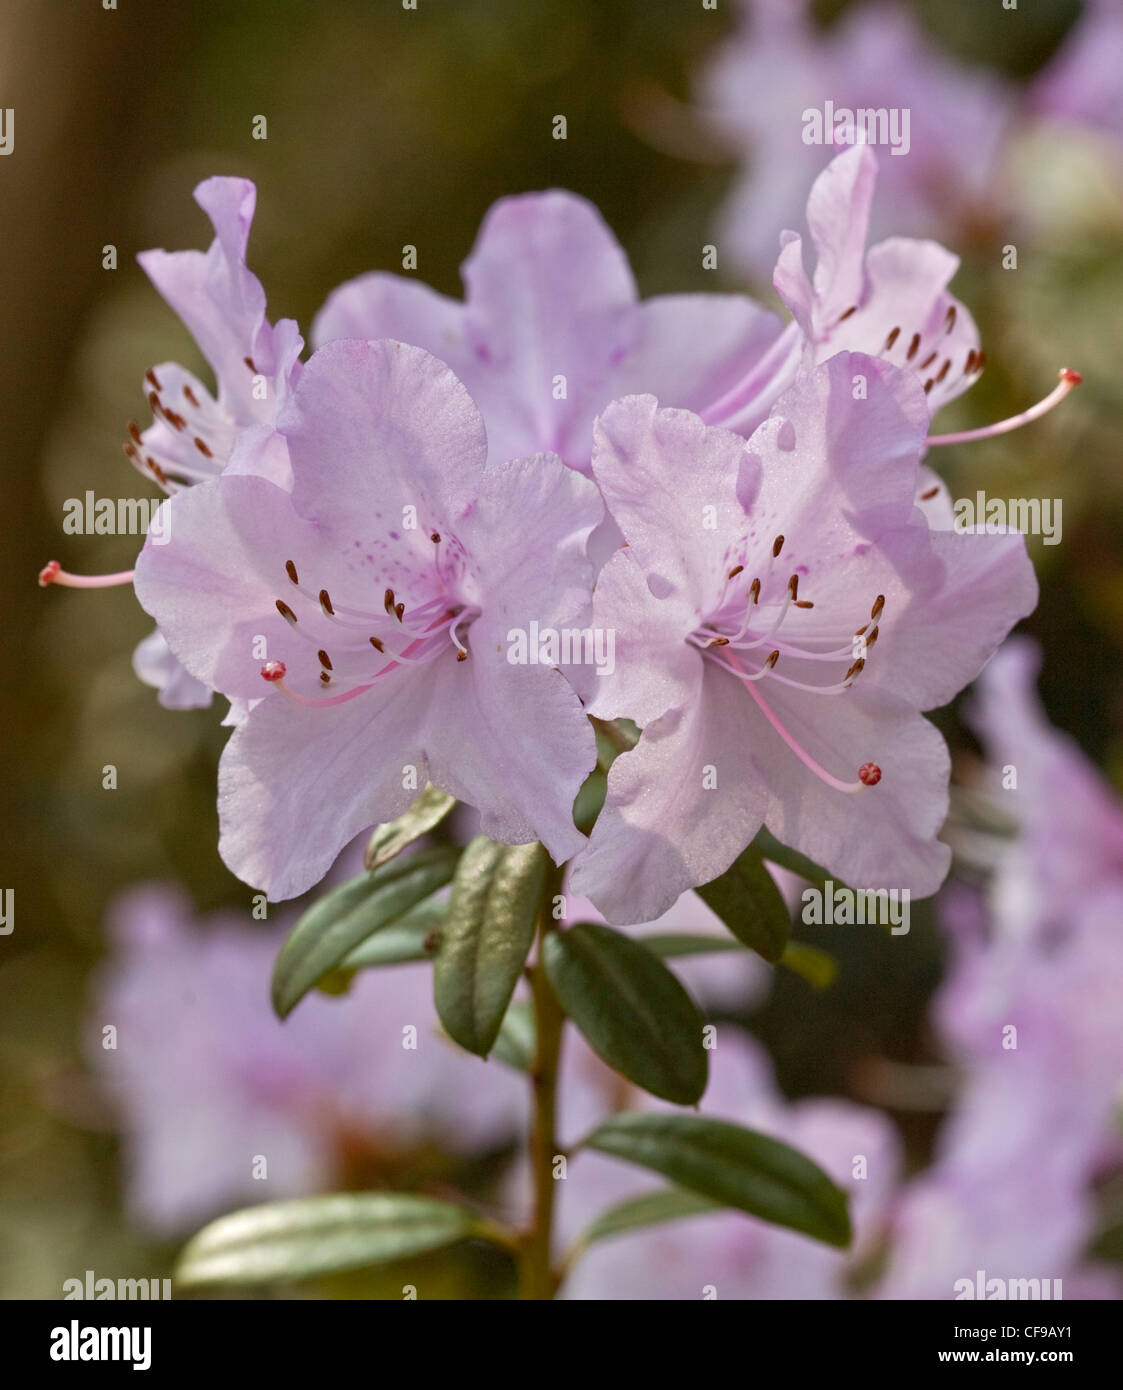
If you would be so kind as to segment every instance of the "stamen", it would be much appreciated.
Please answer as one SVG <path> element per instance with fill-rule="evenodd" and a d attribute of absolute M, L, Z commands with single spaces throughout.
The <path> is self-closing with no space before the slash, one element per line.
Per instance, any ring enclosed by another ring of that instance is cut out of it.
<path fill-rule="evenodd" d="M 193 441 L 196 449 L 208 458 L 213 458 L 213 452 L 203 440 L 196 436 Z"/>
<path fill-rule="evenodd" d="M 837 321 L 838 324 L 843 323 L 857 311 L 859 305 L 853 305 L 844 312 Z"/>
<path fill-rule="evenodd" d="M 317 654 L 322 666 L 328 671 L 333 670 L 333 666 L 329 655 L 326 650 L 320 649 Z"/>
<path fill-rule="evenodd" d="M 291 689 L 285 682 L 287 671 L 284 663 L 279 661 L 268 661 L 261 668 L 261 675 L 263 679 L 274 685 L 289 699 L 305 707 L 325 707 L 337 705 L 347 702 L 370 689 L 370 685 L 361 685 L 341 694 L 329 697 L 313 697 L 304 695 Z"/>
<path fill-rule="evenodd" d="M 918 333 L 914 333 L 908 350 L 906 354 L 906 361 L 911 362 L 918 352 L 921 342 L 921 335 Z"/>
<path fill-rule="evenodd" d="M 334 609 L 329 595 L 326 589 L 319 590 L 319 601 L 322 609 L 327 616 L 334 616 Z"/>
<path fill-rule="evenodd" d="M 285 570 L 294 586 L 299 583 L 298 573 L 294 561 L 288 560 L 285 563 Z"/>
<path fill-rule="evenodd" d="M 286 621 L 295 626 L 298 620 L 296 615 L 292 609 L 282 600 L 278 599 L 275 603 L 277 610 Z"/>
<path fill-rule="evenodd" d="M 133 581 L 135 571 L 131 570 L 95 576 L 76 575 L 63 570 L 59 562 L 52 559 L 39 571 L 38 582 L 41 588 L 54 584 L 66 587 L 89 589 L 112 587 L 127 584 Z"/>
<path fill-rule="evenodd" d="M 404 602 L 398 602 L 394 607 L 394 615 L 399 623 L 403 623 L 404 613 Z"/>
<path fill-rule="evenodd" d="M 781 552 L 784 542 L 785 537 L 782 534 L 777 536 L 774 542 L 772 552 L 774 558 L 778 558 Z"/>
<path fill-rule="evenodd" d="M 761 591 L 761 582 L 759 578 L 755 578 L 749 590 L 749 597 L 752 604 L 758 605 Z"/>
<path fill-rule="evenodd" d="M 384 645 L 378 638 L 373 636 L 369 638 L 370 644 L 380 653 L 384 653 L 385 650 Z"/>
<path fill-rule="evenodd" d="M 136 421 L 130 421 L 128 425 L 128 433 L 136 445 L 140 446 L 143 444 L 142 435 L 138 425 Z"/>
<path fill-rule="evenodd" d="M 246 356 L 243 360 L 245 364 L 253 374 L 257 375 L 257 369 L 252 357 Z"/>
<path fill-rule="evenodd" d="M 434 544 L 439 544 L 441 540 L 441 536 L 438 532 L 434 531 L 431 535 L 430 539 Z"/>
<path fill-rule="evenodd" d="M 149 368 L 145 374 L 145 378 L 157 392 L 162 391 L 162 386 L 153 369 Z"/>
<path fill-rule="evenodd" d="M 945 320 L 944 331 L 945 335 L 951 332 L 955 325 L 957 314 L 957 307 L 953 304 L 949 306 Z"/>
<path fill-rule="evenodd" d="M 875 621 L 879 618 L 885 606 L 885 595 L 878 595 L 871 609 L 871 619 Z"/>
<path fill-rule="evenodd" d="M 1082 379 L 1081 373 L 1063 367 L 1059 373 L 1059 383 L 1050 394 L 1035 405 L 1017 415 L 983 428 L 943 435 L 929 436 L 926 442 L 929 446 L 971 442 L 1011 432 L 1045 415 L 1061 402 Z M 980 353 L 980 369 L 983 357 Z"/>
<path fill-rule="evenodd" d="M 749 681 L 736 657 L 730 656 L 740 672 L 747 690 L 767 720 L 783 741 L 808 769 L 829 786 L 839 791 L 851 794 L 861 791 L 865 787 L 875 785 L 880 778 L 880 771 L 874 763 L 862 764 L 858 774 L 859 780 L 851 783 L 840 780 L 824 769 L 791 735 L 763 697 Z"/>
<path fill-rule="evenodd" d="M 920 500 L 929 501 L 939 493 L 939 486 L 937 485 L 932 487 L 923 493 L 920 494 Z"/>
<path fill-rule="evenodd" d="M 393 589 L 386 588 L 384 598 L 384 608 L 388 616 L 393 613 L 395 604 L 395 597 Z"/>
<path fill-rule="evenodd" d="M 888 335 L 882 351 L 888 351 L 893 348 L 901 331 L 900 326 L 895 326 Z"/>
<path fill-rule="evenodd" d="M 182 390 L 184 396 L 194 408 L 199 408 L 200 404 L 190 385 L 184 384 Z"/>
<path fill-rule="evenodd" d="M 744 566 L 739 564 L 729 571 L 727 578 L 728 580 L 732 580 L 744 570 Z"/>

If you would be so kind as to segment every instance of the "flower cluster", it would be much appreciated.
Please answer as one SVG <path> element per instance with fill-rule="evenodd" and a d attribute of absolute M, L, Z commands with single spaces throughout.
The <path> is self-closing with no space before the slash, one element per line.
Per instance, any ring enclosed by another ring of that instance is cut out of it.
<path fill-rule="evenodd" d="M 280 900 L 316 884 L 355 833 L 400 814 L 427 780 L 479 811 L 483 833 L 510 845 L 539 839 L 611 922 L 652 920 L 685 890 L 720 876 L 761 827 L 850 882 L 933 893 L 947 870 L 947 851 L 936 839 L 945 811 L 949 761 L 941 737 L 922 716 L 964 688 L 1037 596 L 1020 535 L 952 532 L 942 486 L 925 465 L 932 413 L 974 381 L 985 362 L 971 314 L 946 291 L 957 261 L 935 244 L 897 239 L 865 248 L 877 159 L 864 147 L 838 155 L 813 184 L 806 216 L 818 263 L 808 279 L 799 236 L 783 236 L 774 281 L 794 317 L 787 326 L 742 295 L 672 295 L 640 303 L 623 253 L 591 206 L 563 192 L 506 199 L 490 212 L 464 271 L 467 301 L 457 304 L 412 281 L 375 273 L 335 290 L 314 324 L 315 353 L 302 365 L 296 325 L 266 321 L 264 291 L 244 263 L 255 190 L 242 179 L 209 179 L 196 193 L 217 231 L 209 252 L 146 253 L 147 273 L 191 329 L 217 376 L 217 398 L 183 368 L 163 363 L 147 374 L 153 425 L 131 428 L 127 455 L 170 494 L 135 567 L 136 594 L 159 628 L 138 653 L 138 668 L 172 706 L 228 698 L 234 727 L 219 770 L 220 852 L 236 874 Z M 643 736 L 612 765 L 604 810 L 589 836 L 574 823 L 574 799 L 597 762 L 591 720 L 632 720 Z M 103 583 L 69 576 L 52 561 L 41 582 Z"/>

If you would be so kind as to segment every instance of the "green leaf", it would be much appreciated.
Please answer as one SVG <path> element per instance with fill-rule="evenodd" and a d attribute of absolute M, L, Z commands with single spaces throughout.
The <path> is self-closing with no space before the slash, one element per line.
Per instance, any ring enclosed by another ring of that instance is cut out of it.
<path fill-rule="evenodd" d="M 341 967 L 351 971 L 434 958 L 439 945 L 440 932 L 448 907 L 447 900 L 428 897 L 391 924 L 379 929 L 349 953 Z"/>
<path fill-rule="evenodd" d="M 740 942 L 723 937 L 685 933 L 643 933 L 633 938 L 662 960 L 700 954 L 740 951 L 744 949 Z"/>
<path fill-rule="evenodd" d="M 782 844 L 763 826 L 752 842 L 749 848 L 762 857 L 812 883 L 821 886 L 830 878 L 837 886 L 846 887 L 841 881 L 806 856 Z"/>
<path fill-rule="evenodd" d="M 684 987 L 649 949 L 614 929 L 594 923 L 579 923 L 567 930 L 548 932 L 543 943 L 543 961 L 548 978 L 564 1010 L 604 1061 L 650 1093 L 679 1104 L 695 1104 L 704 1092 L 708 1075 L 708 1055 L 703 1045 L 703 1018 Z"/>
<path fill-rule="evenodd" d="M 455 797 L 429 783 L 402 816 L 375 829 L 365 851 L 364 862 L 367 870 L 374 871 L 397 856 L 400 852 L 432 829 L 449 814 L 456 804 Z"/>
<path fill-rule="evenodd" d="M 824 990 L 834 983 L 838 973 L 838 963 L 829 953 L 806 943 L 790 939 L 779 962 L 801 976 L 816 990 Z"/>
<path fill-rule="evenodd" d="M 272 999 L 277 1014 L 283 1019 L 320 978 L 339 965 L 367 937 L 401 919 L 411 909 L 451 880 L 461 851 L 451 846 L 423 850 L 389 863 L 374 872 L 363 874 L 328 893 L 302 915 L 278 955 L 272 977 Z"/>
<path fill-rule="evenodd" d="M 598 766 L 589 775 L 579 790 L 575 799 L 573 810 L 573 816 L 576 827 L 584 834 L 589 834 L 604 804 L 607 788 L 607 774 Z"/>
<path fill-rule="evenodd" d="M 529 1071 L 534 1064 L 537 1047 L 537 1034 L 534 1007 L 527 1001 L 514 1001 L 508 1009 L 493 1047 L 493 1055 L 506 1064 L 520 1071 Z"/>
<path fill-rule="evenodd" d="M 722 1209 L 719 1204 L 697 1193 L 676 1189 L 665 1189 L 638 1196 L 609 1209 L 594 1221 L 579 1238 L 578 1247 L 584 1248 L 596 1241 L 637 1229 L 695 1215 L 710 1213 Z"/>
<path fill-rule="evenodd" d="M 723 875 L 697 889 L 698 894 L 720 918 L 738 940 L 774 964 L 781 958 L 789 936 L 790 920 L 788 909 L 779 890 L 754 846 L 749 846 Z"/>
<path fill-rule="evenodd" d="M 614 1117 L 598 1128 L 586 1142 L 586 1146 L 661 1173 L 672 1182 L 726 1206 L 733 1207 L 841 1248 L 850 1244 L 850 1228 L 846 1196 L 813 1161 L 774 1138 L 724 1122 L 698 1116 L 641 1114 L 632 1112 Z"/>
<path fill-rule="evenodd" d="M 442 1247 L 472 1235 L 487 1236 L 486 1226 L 467 1208 L 426 1197 L 381 1193 L 338 1194 L 266 1204 L 224 1216 L 207 1226 L 185 1246 L 175 1272 L 176 1280 L 185 1287 L 259 1284 L 300 1279 L 379 1264 Z"/>
<path fill-rule="evenodd" d="M 549 859 L 541 844 L 505 846 L 479 835 L 465 850 L 455 874 L 434 972 L 434 995 L 438 1013 L 448 1034 L 466 1050 L 486 1057 L 495 1041 L 532 942 Z"/>

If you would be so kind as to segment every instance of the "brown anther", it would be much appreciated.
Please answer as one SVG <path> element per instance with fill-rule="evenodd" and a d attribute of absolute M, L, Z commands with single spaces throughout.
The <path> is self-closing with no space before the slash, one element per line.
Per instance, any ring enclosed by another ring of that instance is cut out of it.
<path fill-rule="evenodd" d="M 145 462 L 153 475 L 162 486 L 168 486 L 168 478 L 165 472 L 153 458 L 148 457 Z"/>
<path fill-rule="evenodd" d="M 295 625 L 298 620 L 294 612 L 283 600 L 278 599 L 274 601 L 278 612 L 289 622 Z"/>
<path fill-rule="evenodd" d="M 759 578 L 755 578 L 750 586 L 749 595 L 751 601 L 754 605 L 758 604 L 761 590 L 761 582 Z"/>
<path fill-rule="evenodd" d="M 389 616 L 394 610 L 395 600 L 394 591 L 390 588 L 386 588 L 384 596 L 384 609 Z"/>
<path fill-rule="evenodd" d="M 322 589 L 319 593 L 319 600 L 322 610 L 329 616 L 334 616 L 334 609 L 329 595 L 327 589 Z"/>
<path fill-rule="evenodd" d="M 951 359 L 946 357 L 940 370 L 935 379 L 939 383 L 945 379 L 951 367 Z"/>
<path fill-rule="evenodd" d="M 976 350 L 972 348 L 968 352 L 964 370 L 964 375 L 970 375 L 974 370 L 977 357 Z"/>
<path fill-rule="evenodd" d="M 981 373 L 985 367 L 987 358 L 985 350 L 979 350 L 975 369 L 977 373 Z"/>
<path fill-rule="evenodd" d="M 847 672 L 843 679 L 849 681 L 855 678 L 864 669 L 865 661 L 863 658 L 858 658 L 853 664 Z"/>
<path fill-rule="evenodd" d="M 167 422 L 178 432 L 182 432 L 186 427 L 186 418 L 165 406 L 162 407 L 164 416 Z"/>
<path fill-rule="evenodd" d="M 921 335 L 918 333 L 914 333 L 908 350 L 906 354 L 906 360 L 911 362 L 918 352 L 921 342 Z"/>
<path fill-rule="evenodd" d="M 932 351 L 923 362 L 919 364 L 918 370 L 924 370 L 928 368 L 932 362 L 938 357 L 938 351 Z"/>
<path fill-rule="evenodd" d="M 128 425 L 128 433 L 132 440 L 138 445 L 142 445 L 142 435 L 138 425 L 135 421 L 130 421 Z"/>
<path fill-rule="evenodd" d="M 866 640 L 865 644 L 867 651 L 875 644 L 878 638 L 879 628 L 875 626 L 870 633 Z"/>
<path fill-rule="evenodd" d="M 920 495 L 920 500 L 929 501 L 939 493 L 939 486 L 937 485 L 930 488 L 921 494 Z"/>
<path fill-rule="evenodd" d="M 952 304 L 948 309 L 945 320 L 944 333 L 949 333 L 954 327 L 956 321 L 957 313 L 956 305 Z"/>
<path fill-rule="evenodd" d="M 785 537 L 781 534 L 775 538 L 772 550 L 773 556 L 774 558 L 778 558 L 781 552 L 784 542 Z"/>
<path fill-rule="evenodd" d="M 199 402 L 190 385 L 184 384 L 182 391 L 183 395 L 195 409 L 199 407 Z"/>
<path fill-rule="evenodd" d="M 936 383 L 934 378 L 928 378 L 925 383 L 924 388 L 925 394 L 929 394 Z"/>
<path fill-rule="evenodd" d="M 814 607 L 813 601 L 805 600 L 798 600 L 793 603 L 795 607 L 803 609 L 810 609 Z"/>
<path fill-rule="evenodd" d="M 131 461 L 135 461 L 138 457 L 138 452 L 134 444 L 128 441 L 123 444 L 123 451 L 126 457 Z"/>
<path fill-rule="evenodd" d="M 257 369 L 252 358 L 247 356 L 242 360 L 252 373 L 257 374 Z"/>
<path fill-rule="evenodd" d="M 871 609 L 871 618 L 875 621 L 880 617 L 885 605 L 885 599 L 884 595 L 878 595 Z"/>
<path fill-rule="evenodd" d="M 162 386 L 153 369 L 149 368 L 145 374 L 145 378 L 156 392 L 162 391 Z"/>
<path fill-rule="evenodd" d="M 886 341 L 882 350 L 887 351 L 891 350 L 900 334 L 900 327 L 896 326 L 890 332 L 887 337 Z"/>
<path fill-rule="evenodd" d="M 322 666 L 327 670 L 332 671 L 333 667 L 329 654 L 325 650 L 320 649 L 317 654 Z"/>
<path fill-rule="evenodd" d="M 156 391 L 154 390 L 149 392 L 147 398 L 154 415 L 159 416 L 163 413 L 163 409 Z"/>
<path fill-rule="evenodd" d="M 856 637 L 860 637 L 866 632 L 870 625 L 867 623 L 857 630 L 854 635 Z"/>
<path fill-rule="evenodd" d="M 291 582 L 295 585 L 299 583 L 298 573 L 294 562 L 290 559 L 285 562 L 285 570 Z"/>
<path fill-rule="evenodd" d="M 213 458 L 213 452 L 203 440 L 196 436 L 193 441 L 196 449 L 208 458 Z"/>
<path fill-rule="evenodd" d="M 845 321 L 855 313 L 858 307 L 857 305 L 853 305 L 844 312 L 837 321 L 839 324 Z"/>
<path fill-rule="evenodd" d="M 457 655 L 457 661 L 462 662 L 468 659 L 468 652 L 463 649 L 459 649 Z"/>
<path fill-rule="evenodd" d="M 798 590 L 799 578 L 798 574 L 793 574 L 788 581 L 788 590 L 793 601 L 798 598 Z"/>
<path fill-rule="evenodd" d="M 403 622 L 404 612 L 404 602 L 400 602 L 395 605 L 393 612 L 399 623 Z"/>
<path fill-rule="evenodd" d="M 320 671 L 320 680 L 322 684 L 327 685 L 331 683 L 331 676 L 325 671 Z"/>
<path fill-rule="evenodd" d="M 738 565 L 729 571 L 726 579 L 731 580 L 741 573 L 744 569 L 744 565 Z"/>
<path fill-rule="evenodd" d="M 775 667 L 780 657 L 780 652 L 778 649 L 774 649 L 770 654 L 765 663 L 766 669 L 771 669 Z"/>
<path fill-rule="evenodd" d="M 431 535 L 430 539 L 433 543 L 437 544 L 441 542 L 441 537 L 438 532 L 434 531 Z"/>
<path fill-rule="evenodd" d="M 729 638 L 722 636 L 718 636 L 711 639 L 707 645 L 710 647 L 720 647 L 729 645 Z"/>
<path fill-rule="evenodd" d="M 384 653 L 384 644 L 376 637 L 371 636 L 369 639 L 370 644 L 380 653 Z"/>

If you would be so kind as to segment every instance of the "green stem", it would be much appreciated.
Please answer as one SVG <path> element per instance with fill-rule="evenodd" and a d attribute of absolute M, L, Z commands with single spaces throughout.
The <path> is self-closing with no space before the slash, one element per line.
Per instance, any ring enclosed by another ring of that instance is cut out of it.
<path fill-rule="evenodd" d="M 529 972 L 536 1023 L 537 1047 L 531 1078 L 533 1097 L 533 1124 L 530 1139 L 530 1154 L 533 1174 L 534 1214 L 532 1227 L 523 1238 L 519 1263 L 519 1298 L 525 1300 L 552 1300 L 561 1280 L 551 1265 L 554 1198 L 555 1194 L 554 1160 L 557 1148 L 556 1123 L 558 1067 L 565 1016 L 545 973 L 543 962 L 544 943 L 548 933 L 555 929 L 552 914 L 553 897 L 561 889 L 562 869 L 558 868 L 548 875 L 540 916 L 537 957 Z"/>

